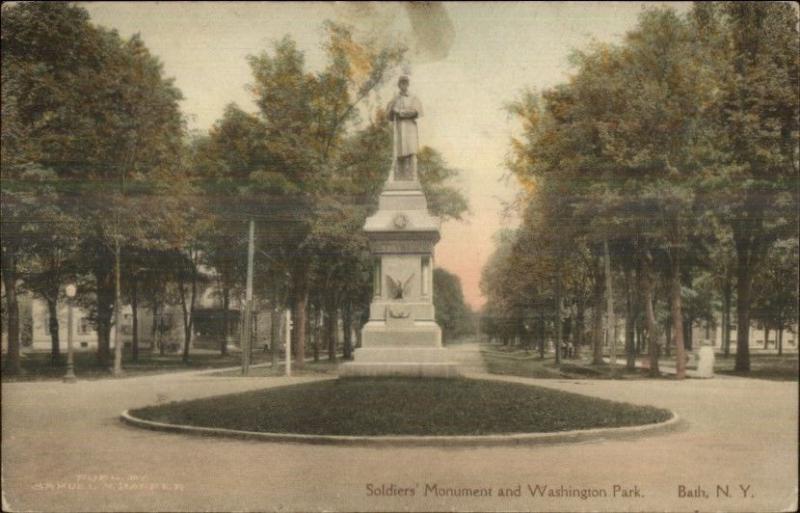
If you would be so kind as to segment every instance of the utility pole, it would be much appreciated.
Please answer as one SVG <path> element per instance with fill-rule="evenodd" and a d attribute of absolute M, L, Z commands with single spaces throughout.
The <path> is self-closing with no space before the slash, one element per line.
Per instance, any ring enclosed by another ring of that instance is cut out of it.
<path fill-rule="evenodd" d="M 121 377 L 124 373 L 122 368 L 123 346 L 121 327 L 121 310 L 122 306 L 121 293 L 121 227 L 120 210 L 125 196 L 127 167 L 125 167 L 120 174 L 119 191 L 119 203 L 114 210 L 114 223 L 115 227 L 114 242 L 114 254 L 115 264 L 114 268 L 115 282 L 114 315 L 114 334 L 115 346 L 114 361 L 112 371 L 112 375 L 116 377 Z M 135 142 L 134 140 L 127 166 L 132 166 L 134 161 L 135 153 Z"/>
<path fill-rule="evenodd" d="M 246 292 L 243 327 L 241 337 L 242 363 L 242 375 L 247 375 L 249 371 L 251 352 L 252 311 L 253 303 L 253 277 L 254 255 L 254 248 L 255 226 L 254 221 L 251 217 L 249 224 L 248 246 L 247 263 L 247 271 Z"/>
<path fill-rule="evenodd" d="M 607 335 L 609 343 L 609 360 L 612 374 L 616 371 L 616 324 L 613 305 L 613 295 L 609 248 L 607 238 L 604 241 L 606 289 L 607 299 Z"/>

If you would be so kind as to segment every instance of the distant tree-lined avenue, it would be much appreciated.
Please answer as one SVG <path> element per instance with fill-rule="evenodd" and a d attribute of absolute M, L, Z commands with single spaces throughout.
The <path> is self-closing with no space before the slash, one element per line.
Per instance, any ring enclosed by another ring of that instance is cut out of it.
<path fill-rule="evenodd" d="M 614 314 L 624 317 L 624 346 L 620 351 L 631 369 L 639 352 L 648 352 L 650 373 L 658 375 L 658 355 L 675 353 L 678 378 L 685 377 L 685 352 L 692 347 L 691 328 L 698 320 L 713 323 L 721 317 L 725 355 L 729 352 L 731 325 L 736 327 L 736 371 L 750 371 L 749 330 L 755 320 L 774 330 L 797 324 L 798 178 L 800 171 L 798 128 L 800 105 L 797 9 L 788 3 L 701 2 L 683 16 L 668 8 L 648 9 L 620 44 L 598 44 L 573 56 L 574 73 L 567 83 L 539 92 L 528 91 L 507 107 L 522 125 L 518 136 L 513 139 L 508 167 L 526 189 L 519 203 L 523 221 L 518 231 L 500 235 L 497 252 L 484 271 L 482 286 L 488 301 L 482 326 L 491 336 L 532 346 L 546 339 L 592 348 L 595 363 L 602 363 L 605 340 L 616 340 Z M 608 345 L 611 358 L 616 344 Z"/>

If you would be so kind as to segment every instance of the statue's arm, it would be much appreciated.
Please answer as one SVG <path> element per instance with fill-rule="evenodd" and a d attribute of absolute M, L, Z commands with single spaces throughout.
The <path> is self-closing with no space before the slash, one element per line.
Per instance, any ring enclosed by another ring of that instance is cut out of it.
<path fill-rule="evenodd" d="M 421 104 L 418 99 L 414 98 L 410 101 L 411 107 L 405 109 L 401 112 L 394 111 L 399 119 L 413 120 L 418 118 L 422 116 L 422 108 Z"/>
<path fill-rule="evenodd" d="M 412 109 L 413 110 L 406 110 L 399 112 L 396 113 L 398 119 L 411 120 L 415 119 L 419 116 L 417 111 Z"/>
<path fill-rule="evenodd" d="M 386 111 L 387 119 L 391 121 L 398 120 L 413 120 L 417 118 L 421 115 L 421 107 L 417 100 L 415 101 L 412 108 L 400 110 L 395 109 L 397 97 L 388 104 Z"/>

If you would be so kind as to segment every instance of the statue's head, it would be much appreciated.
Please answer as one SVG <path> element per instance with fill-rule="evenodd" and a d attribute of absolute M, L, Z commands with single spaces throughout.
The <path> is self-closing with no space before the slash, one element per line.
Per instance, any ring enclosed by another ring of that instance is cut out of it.
<path fill-rule="evenodd" d="M 408 76 L 404 75 L 398 79 L 398 86 L 400 90 L 402 93 L 406 93 L 408 89 L 410 81 Z"/>

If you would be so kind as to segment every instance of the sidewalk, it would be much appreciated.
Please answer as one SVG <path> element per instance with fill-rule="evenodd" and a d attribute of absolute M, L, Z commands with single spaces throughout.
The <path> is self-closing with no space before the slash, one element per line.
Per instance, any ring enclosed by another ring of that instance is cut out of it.
<path fill-rule="evenodd" d="M 445 346 L 449 353 L 451 360 L 458 364 L 459 370 L 464 373 L 483 373 L 487 372 L 485 361 L 480 351 L 480 347 L 478 342 L 471 342 L 469 343 L 463 343 L 453 344 Z"/>

